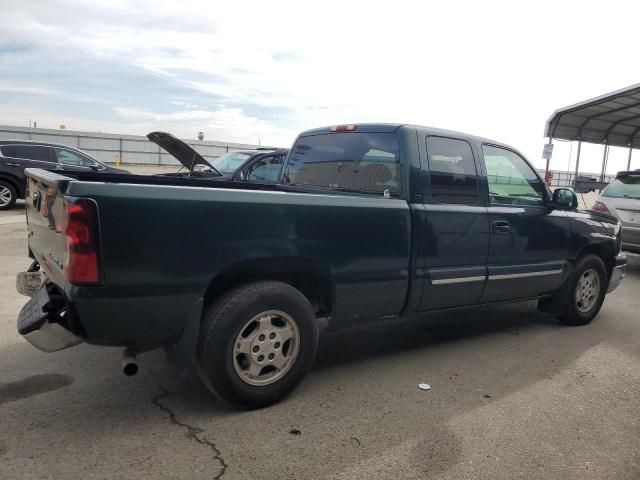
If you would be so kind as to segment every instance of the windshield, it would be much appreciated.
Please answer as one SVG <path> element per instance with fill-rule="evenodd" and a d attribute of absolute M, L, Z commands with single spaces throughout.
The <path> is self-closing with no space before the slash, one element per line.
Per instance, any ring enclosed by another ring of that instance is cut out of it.
<path fill-rule="evenodd" d="M 321 187 L 334 190 L 347 190 L 367 192 L 381 192 L 388 190 L 394 194 L 400 191 L 400 172 L 398 140 L 395 133 L 369 133 L 349 132 L 324 134 L 302 137 L 298 139 L 290 155 L 283 178 L 283 183 L 291 185 Z"/>
<path fill-rule="evenodd" d="M 217 170 L 223 173 L 232 173 L 242 166 L 245 161 L 251 157 L 251 155 L 246 153 L 232 152 L 223 155 L 214 160 L 210 162 Z"/>
<path fill-rule="evenodd" d="M 627 198 L 640 199 L 640 176 L 630 176 L 626 177 L 618 178 L 613 181 L 603 190 L 602 195 L 603 197 L 622 198 Z"/>

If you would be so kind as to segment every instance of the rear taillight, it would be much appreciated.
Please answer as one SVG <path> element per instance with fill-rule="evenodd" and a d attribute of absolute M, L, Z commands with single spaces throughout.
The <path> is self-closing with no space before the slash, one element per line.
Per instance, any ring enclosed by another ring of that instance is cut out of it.
<path fill-rule="evenodd" d="M 65 199 L 66 221 L 64 232 L 68 253 L 67 262 L 64 268 L 65 275 L 69 282 L 76 284 L 91 284 L 98 283 L 100 279 L 100 274 L 98 253 L 99 247 L 99 236 L 97 206 L 92 200 L 84 199 L 70 199 Z"/>
<path fill-rule="evenodd" d="M 592 209 L 593 211 L 601 213 L 611 214 L 610 212 L 604 203 L 596 201 L 593 206 Z"/>

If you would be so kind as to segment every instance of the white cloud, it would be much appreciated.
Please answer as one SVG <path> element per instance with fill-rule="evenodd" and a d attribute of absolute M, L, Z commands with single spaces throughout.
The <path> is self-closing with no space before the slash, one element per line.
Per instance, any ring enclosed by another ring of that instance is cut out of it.
<path fill-rule="evenodd" d="M 544 122 L 555 109 L 638 81 L 640 68 L 630 61 L 636 41 L 636 19 L 640 11 L 638 2 L 553 1 L 525 2 L 360 2 L 328 1 L 312 4 L 290 1 L 262 2 L 158 1 L 82 2 L 59 0 L 55 2 L 12 2 L 2 7 L 0 18 L 3 28 L 2 41 L 34 43 L 45 60 L 84 58 L 104 59 L 157 74 L 191 92 L 186 98 L 154 98 L 157 106 L 141 105 L 141 99 L 132 94 L 127 103 L 113 104 L 124 131 L 149 130 L 150 124 L 160 124 L 182 135 L 194 136 L 198 125 L 206 124 L 206 136 L 229 135 L 228 140 L 277 144 L 291 140 L 295 132 L 315 126 L 347 122 L 397 121 L 454 129 L 489 137 L 515 145 L 540 167 Z M 582 161 L 587 170 L 598 171 L 601 149 L 585 149 Z M 558 143 L 551 167 L 567 168 L 570 146 Z M 103 111 L 104 125 L 113 122 L 110 108 Z M 13 91 L 16 96 L 36 93 Z M 29 88 L 52 88 L 30 84 Z M 99 122 L 94 116 L 86 122 Z"/>
<path fill-rule="evenodd" d="M 121 117 L 128 121 L 132 121 L 139 125 L 145 124 L 149 130 L 167 130 L 184 137 L 194 137 L 196 132 L 203 130 L 208 132 L 207 138 L 216 139 L 224 139 L 228 141 L 242 143 L 269 144 L 275 146 L 289 146 L 293 140 L 295 133 L 243 113 L 240 108 L 220 108 L 216 110 L 184 110 L 167 113 L 161 113 L 124 107 L 117 107 L 113 110 Z"/>
<path fill-rule="evenodd" d="M 0 81 L 0 92 L 4 92 L 16 94 L 46 95 L 59 95 L 61 92 L 42 86 L 37 86 L 20 84 Z"/>

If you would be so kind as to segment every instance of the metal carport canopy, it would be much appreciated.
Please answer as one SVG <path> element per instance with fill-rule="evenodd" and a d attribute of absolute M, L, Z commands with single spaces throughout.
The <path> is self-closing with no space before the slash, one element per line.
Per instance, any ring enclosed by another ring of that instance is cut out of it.
<path fill-rule="evenodd" d="M 577 188 L 581 147 L 582 142 L 605 145 L 603 155 L 600 182 L 603 182 L 608 162 L 609 147 L 613 146 L 629 148 L 627 164 L 627 170 L 630 170 L 633 148 L 640 146 L 640 83 L 580 103 L 556 110 L 546 123 L 545 134 L 551 144 L 553 138 L 578 142 L 574 182 L 573 186 Z M 547 163 L 546 174 L 549 169 L 549 157 Z"/>
<path fill-rule="evenodd" d="M 545 137 L 630 148 L 640 148 L 640 83 L 632 86 L 566 107 L 556 110 L 547 122 L 545 130 Z"/>

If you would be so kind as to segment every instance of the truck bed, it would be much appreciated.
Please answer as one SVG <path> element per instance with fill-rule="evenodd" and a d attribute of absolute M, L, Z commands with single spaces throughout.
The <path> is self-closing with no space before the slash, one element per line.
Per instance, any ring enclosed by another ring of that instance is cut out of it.
<path fill-rule="evenodd" d="M 332 317 L 339 322 L 350 323 L 360 319 L 399 314 L 404 307 L 409 281 L 411 224 L 409 205 L 402 199 L 336 194 L 285 192 L 274 186 L 178 178 L 84 173 L 69 175 L 33 169 L 27 171 L 30 195 L 27 204 L 30 251 L 52 282 L 60 288 L 70 306 L 83 321 L 82 328 L 86 341 L 114 345 L 160 345 L 170 343 L 180 336 L 194 307 L 205 295 L 213 280 L 231 271 L 255 271 L 265 264 L 302 271 L 311 266 L 327 278 L 337 307 Z M 67 257 L 64 234 L 58 221 L 64 216 L 65 203 L 79 198 L 88 199 L 96 204 L 100 244 L 99 255 L 101 278 L 97 285 L 78 285 L 68 281 L 64 273 Z M 33 195 L 37 191 L 43 200 L 34 207 Z"/>
<path fill-rule="evenodd" d="M 251 190 L 272 190 L 277 187 L 272 184 L 261 184 L 249 182 L 242 183 L 225 180 L 216 180 L 215 177 L 208 178 L 196 177 L 176 177 L 160 175 L 147 175 L 131 174 L 125 175 L 119 174 L 88 172 L 59 171 L 54 173 L 76 180 L 86 182 L 92 182 L 114 184 L 119 184 L 123 183 L 136 185 L 179 186 L 204 187 L 236 189 Z"/>

